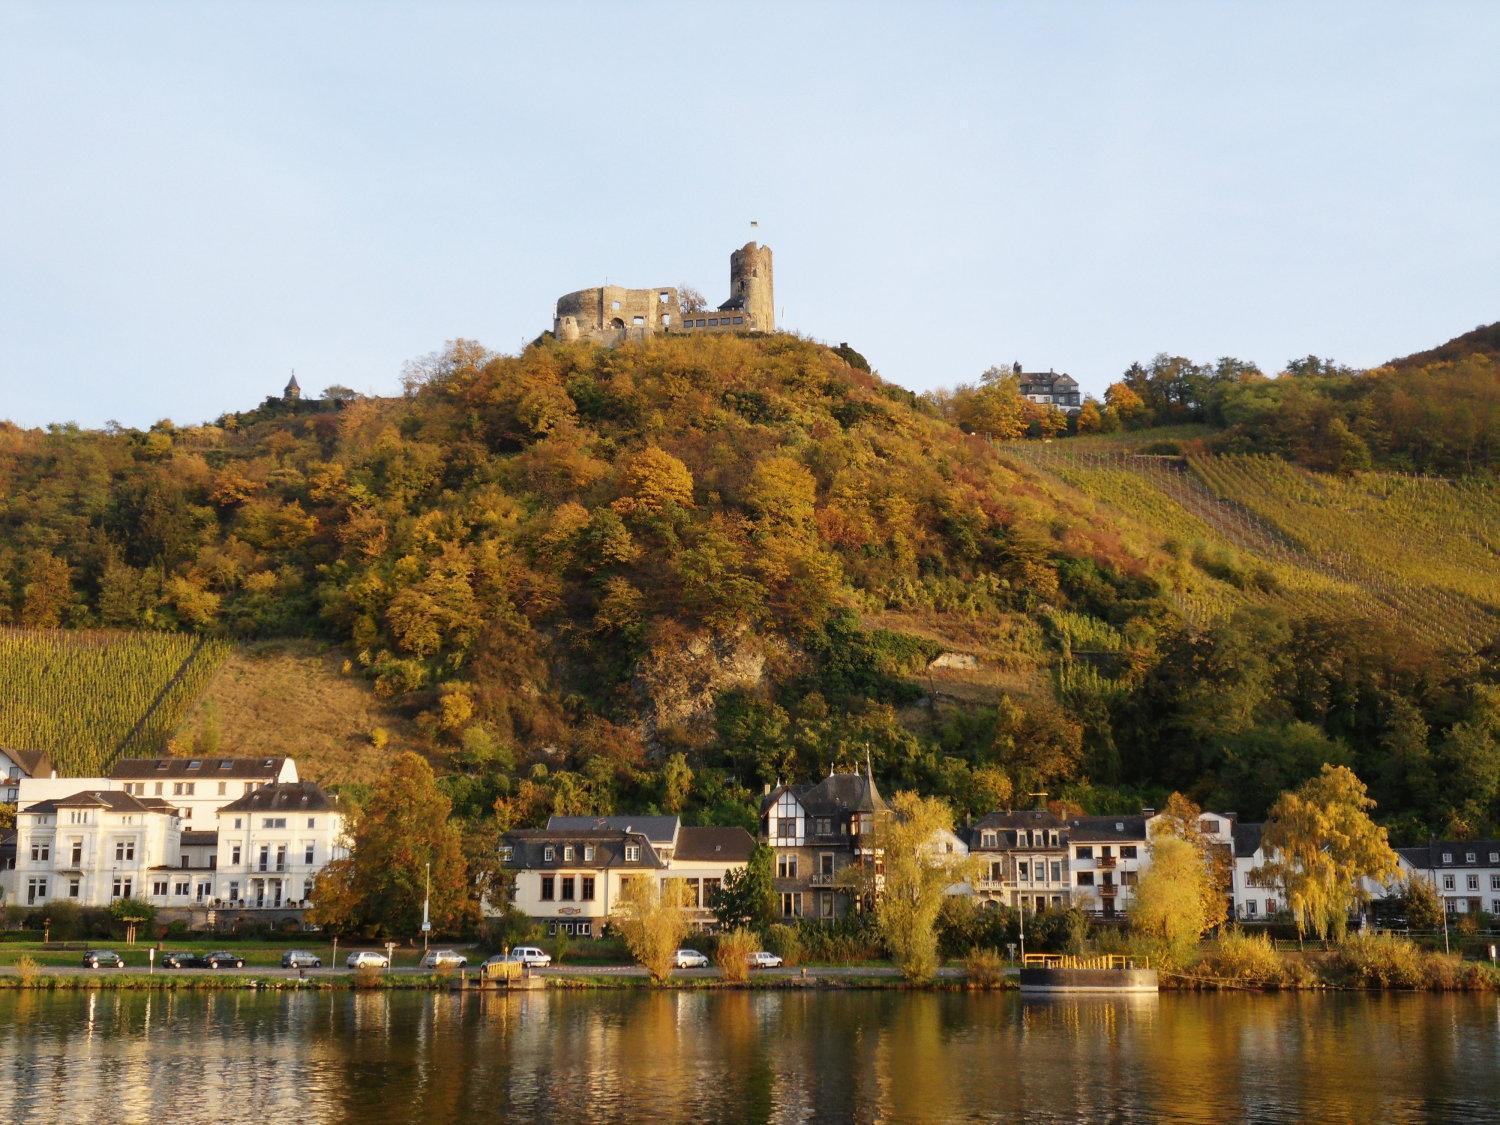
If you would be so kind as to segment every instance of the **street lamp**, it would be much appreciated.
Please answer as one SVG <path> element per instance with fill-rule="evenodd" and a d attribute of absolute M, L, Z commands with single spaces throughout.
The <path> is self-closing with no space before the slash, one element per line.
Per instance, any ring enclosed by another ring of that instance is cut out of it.
<path fill-rule="evenodd" d="M 430 861 L 425 864 L 425 892 L 424 896 L 422 930 L 424 949 L 424 955 L 427 951 L 431 928 L 430 917 Z"/>

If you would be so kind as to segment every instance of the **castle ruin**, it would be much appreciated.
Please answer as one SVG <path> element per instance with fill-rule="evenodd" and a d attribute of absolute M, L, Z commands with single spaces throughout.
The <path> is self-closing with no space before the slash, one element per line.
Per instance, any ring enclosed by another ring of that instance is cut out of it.
<path fill-rule="evenodd" d="M 628 340 L 642 340 L 658 333 L 746 332 L 775 330 L 771 248 L 751 242 L 730 255 L 730 297 L 715 310 L 682 310 L 678 290 L 674 285 L 642 290 L 608 285 L 577 291 L 561 297 L 556 304 L 553 333 L 560 341 L 588 341 L 612 345 Z"/>

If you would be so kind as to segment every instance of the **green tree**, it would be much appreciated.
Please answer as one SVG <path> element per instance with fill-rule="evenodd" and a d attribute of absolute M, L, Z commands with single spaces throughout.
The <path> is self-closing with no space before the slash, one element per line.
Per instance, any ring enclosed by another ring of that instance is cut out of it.
<path fill-rule="evenodd" d="M 317 877 L 309 920 L 341 932 L 357 931 L 403 938 L 419 933 L 429 865 L 431 876 L 430 918 L 435 929 L 449 930 L 468 924 L 475 915 L 476 900 L 468 875 L 458 823 L 450 820 L 451 802 L 439 788 L 430 764 L 409 750 L 391 760 L 354 826 L 350 856 L 329 863 Z"/>
<path fill-rule="evenodd" d="M 1347 767 L 1325 765 L 1317 778 L 1310 779 L 1294 792 L 1284 793 L 1272 807 L 1262 832 L 1262 847 L 1268 859 L 1252 873 L 1262 884 L 1281 886 L 1301 936 L 1309 929 L 1322 940 L 1331 935 L 1342 941 L 1350 912 L 1369 898 L 1363 880 L 1387 881 L 1398 873 L 1398 860 L 1388 843 L 1386 830 L 1373 822 L 1366 811 L 1376 806 L 1358 777 Z"/>
<path fill-rule="evenodd" d="M 1444 907 L 1432 882 L 1419 875 L 1413 875 L 1402 884 L 1399 894 L 1400 906 L 1408 927 L 1419 930 L 1440 928 L 1444 920 Z"/>
<path fill-rule="evenodd" d="M 774 851 L 763 844 L 757 844 L 744 868 L 729 871 L 721 883 L 710 895 L 708 904 L 722 929 L 727 930 L 742 928 L 760 930 L 770 925 L 775 915 L 776 897 L 774 882 Z"/>

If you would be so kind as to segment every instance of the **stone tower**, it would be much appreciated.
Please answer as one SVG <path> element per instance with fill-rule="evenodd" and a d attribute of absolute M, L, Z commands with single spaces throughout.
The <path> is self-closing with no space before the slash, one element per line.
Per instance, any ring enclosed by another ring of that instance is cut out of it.
<path fill-rule="evenodd" d="M 770 248 L 752 241 L 731 254 L 730 273 L 731 292 L 729 301 L 722 307 L 743 309 L 747 320 L 747 327 L 764 332 L 771 332 L 775 328 L 772 253 Z"/>
<path fill-rule="evenodd" d="M 290 379 L 284 390 L 283 395 L 284 400 L 290 402 L 299 401 L 301 393 L 300 388 L 293 371 Z"/>

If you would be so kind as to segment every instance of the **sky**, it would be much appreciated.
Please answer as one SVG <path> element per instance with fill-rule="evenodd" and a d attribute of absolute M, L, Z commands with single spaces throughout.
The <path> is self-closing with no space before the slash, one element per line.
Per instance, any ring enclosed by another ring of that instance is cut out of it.
<path fill-rule="evenodd" d="M 995 362 L 1069 372 L 1096 395 L 1132 362 L 1165 351 L 1204 361 L 1231 354 L 1271 369 L 1311 352 L 1363 367 L 1434 345 L 1500 315 L 1500 4 L 1490 3 L 618 3 L 30 3 L 0 0 L 0 416 L 24 425 L 198 423 L 280 392 L 293 368 L 306 394 L 334 384 L 393 394 L 403 363 L 460 336 L 512 353 L 549 326 L 557 296 L 592 284 L 695 285 L 715 304 L 728 296 L 728 253 L 754 236 L 773 247 L 779 326 L 859 349 L 887 379 L 918 391 L 972 379 Z"/>

